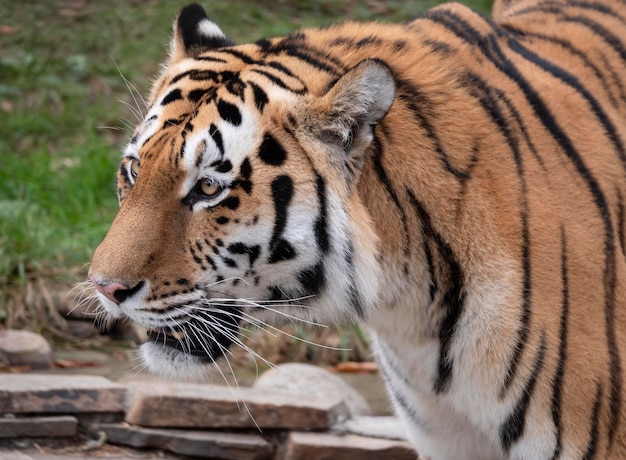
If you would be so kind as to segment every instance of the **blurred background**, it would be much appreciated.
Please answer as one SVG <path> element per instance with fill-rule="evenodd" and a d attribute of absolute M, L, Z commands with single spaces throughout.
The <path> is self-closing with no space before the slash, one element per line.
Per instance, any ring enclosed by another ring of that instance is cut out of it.
<path fill-rule="evenodd" d="M 142 334 L 128 325 L 115 325 L 108 331 L 94 323 L 93 308 L 87 304 L 78 305 L 82 290 L 76 284 L 85 280 L 91 253 L 104 235 L 116 212 L 115 173 L 121 150 L 144 109 L 140 95 L 146 95 L 166 52 L 173 18 L 186 1 L 116 0 L 0 0 L 0 329 L 24 329 L 42 334 L 58 350 L 75 348 L 105 350 L 126 358 L 123 351 L 143 340 Z M 284 34 L 299 27 L 322 25 L 347 19 L 374 20 L 385 22 L 408 21 L 438 1 L 422 1 L 216 0 L 200 2 L 229 37 L 238 43 Z M 300 361 L 329 364 L 369 360 L 366 333 L 357 327 L 339 330 L 289 330 L 288 335 L 252 334 L 253 346 L 269 362 Z M 487 14 L 491 0 L 470 0 L 470 6 Z M 320 343 L 342 349 L 337 351 L 315 346 L 307 342 Z"/>

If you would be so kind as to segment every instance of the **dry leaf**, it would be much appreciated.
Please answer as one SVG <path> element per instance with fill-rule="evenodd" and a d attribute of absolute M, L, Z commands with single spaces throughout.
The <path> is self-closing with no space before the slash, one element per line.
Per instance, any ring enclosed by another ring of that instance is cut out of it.
<path fill-rule="evenodd" d="M 0 34 L 9 35 L 17 34 L 18 30 L 16 27 L 8 25 L 0 25 Z"/>
<path fill-rule="evenodd" d="M 71 359 L 56 359 L 53 363 L 54 367 L 63 368 L 71 368 L 94 367 L 100 367 L 104 365 L 101 363 L 89 361 L 79 361 Z"/>
<path fill-rule="evenodd" d="M 349 361 L 340 363 L 335 366 L 335 370 L 338 372 L 351 373 L 373 373 L 378 372 L 378 365 L 374 362 L 351 362 Z"/>

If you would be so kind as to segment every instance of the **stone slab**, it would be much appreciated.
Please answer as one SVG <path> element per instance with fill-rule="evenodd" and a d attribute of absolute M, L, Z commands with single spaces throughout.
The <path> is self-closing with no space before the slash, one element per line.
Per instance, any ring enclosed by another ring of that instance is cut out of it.
<path fill-rule="evenodd" d="M 52 362 L 50 345 L 44 337 L 39 334 L 30 331 L 10 329 L 0 330 L 0 351 L 8 360 L 11 366 L 28 366 L 33 369 L 46 369 L 50 367 Z"/>
<path fill-rule="evenodd" d="M 254 385 L 254 389 L 299 395 L 301 397 L 309 398 L 313 396 L 320 397 L 330 394 L 338 395 L 347 405 L 351 416 L 360 415 L 371 415 L 372 411 L 365 399 L 339 376 L 319 366 L 302 363 L 284 363 L 264 372 Z"/>
<path fill-rule="evenodd" d="M 217 432 L 148 428 L 132 426 L 125 424 L 102 424 L 89 426 L 89 430 L 93 432 L 105 432 L 107 442 L 129 446 L 136 448 L 153 448 L 166 450 L 177 454 L 219 460 L 267 460 L 273 457 L 273 445 L 264 439 L 260 435 Z"/>
<path fill-rule="evenodd" d="M 334 431 L 338 431 L 344 433 L 355 434 L 363 436 L 387 439 L 400 440 L 406 441 L 407 439 L 402 423 L 396 416 L 356 416 L 334 427 Z"/>
<path fill-rule="evenodd" d="M 0 418 L 0 438 L 21 438 L 34 437 L 38 438 L 45 437 L 72 437 L 77 434 L 78 425 L 78 421 L 75 417 L 69 416 L 52 416 L 48 417 L 9 418 Z"/>
<path fill-rule="evenodd" d="M 345 435 L 324 433 L 291 432 L 289 436 L 284 460 L 415 460 L 419 458 L 408 442 L 365 437 L 356 435 Z"/>
<path fill-rule="evenodd" d="M 7 413 L 20 414 L 26 413 L 39 414 L 64 414 L 114 412 L 123 412 L 127 391 L 125 387 L 100 376 L 74 375 L 16 374 L 0 374 L 0 413 Z"/>
<path fill-rule="evenodd" d="M 337 423 L 348 418 L 349 412 L 341 397 L 333 395 L 307 397 L 279 392 L 271 392 L 263 389 L 245 388 L 238 389 L 211 385 L 148 382 L 129 384 L 132 394 L 126 414 L 126 421 L 133 424 L 149 427 L 194 428 L 242 428 L 316 430 L 328 429 Z"/>

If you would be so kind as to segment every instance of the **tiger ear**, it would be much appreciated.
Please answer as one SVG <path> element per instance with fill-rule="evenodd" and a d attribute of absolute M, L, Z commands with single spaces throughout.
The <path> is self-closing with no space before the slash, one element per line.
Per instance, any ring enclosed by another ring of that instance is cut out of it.
<path fill-rule="evenodd" d="M 348 158 L 354 160 L 360 160 L 357 165 L 361 162 L 366 149 L 373 139 L 373 130 L 375 125 L 380 122 L 390 109 L 395 97 L 395 83 L 391 69 L 382 61 L 375 59 L 366 59 L 353 67 L 332 84 L 326 93 L 315 105 L 314 110 L 318 111 L 322 116 L 318 137 L 324 142 L 335 148 L 340 147 Z"/>
<path fill-rule="evenodd" d="M 169 64 L 173 64 L 185 58 L 194 58 L 204 52 L 214 49 L 234 45 L 225 35 L 217 25 L 208 19 L 204 9 L 199 5 L 194 3 L 186 6 L 180 10 L 173 26 L 173 34 L 170 47 L 170 53 Z"/>

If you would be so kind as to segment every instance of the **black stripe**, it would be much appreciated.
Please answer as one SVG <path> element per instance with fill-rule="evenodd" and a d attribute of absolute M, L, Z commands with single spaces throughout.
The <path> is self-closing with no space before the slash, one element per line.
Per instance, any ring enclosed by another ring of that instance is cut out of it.
<path fill-rule="evenodd" d="M 348 270 L 350 280 L 349 293 L 350 306 L 355 312 L 358 318 L 362 320 L 365 319 L 365 312 L 361 300 L 360 294 L 357 288 L 355 277 L 354 261 L 353 258 L 354 249 L 350 241 L 349 247 L 345 254 L 345 258 Z"/>
<path fill-rule="evenodd" d="M 316 190 L 319 208 L 319 213 L 315 223 L 315 236 L 318 247 L 323 254 L 328 253 L 329 247 L 329 239 L 327 227 L 327 213 L 326 190 L 326 185 L 324 180 L 316 171 Z"/>
<path fill-rule="evenodd" d="M 394 371 L 393 372 L 398 379 L 400 379 L 407 388 L 413 388 L 413 382 L 409 379 L 405 373 L 405 366 L 398 364 L 395 358 L 396 356 L 395 352 L 390 349 L 384 340 L 378 339 L 377 342 L 378 346 L 383 356 L 380 356 L 377 352 L 378 361 L 385 363 L 388 367 L 387 378 L 390 371 Z"/>
<path fill-rule="evenodd" d="M 561 81 L 566 85 L 576 90 L 590 105 L 593 113 L 597 117 L 617 151 L 623 166 L 626 170 L 626 156 L 623 145 L 616 128 L 603 109 L 601 104 L 597 100 L 584 86 L 576 77 L 558 66 L 542 58 L 518 42 L 513 40 L 509 40 L 508 44 L 511 50 L 549 73 Z"/>
<path fill-rule="evenodd" d="M 622 84 L 621 76 L 617 73 L 613 67 L 614 63 L 619 65 L 620 63 L 610 60 L 603 54 L 599 55 L 599 56 L 606 71 L 609 75 L 613 84 L 617 87 L 619 91 L 620 98 L 626 105 L 626 92 L 623 82 Z M 617 106 L 617 103 L 614 104 Z"/>
<path fill-rule="evenodd" d="M 423 248 L 426 260 L 427 268 L 429 275 L 429 288 L 430 302 L 432 303 L 436 294 L 438 289 L 438 285 L 437 280 L 435 275 L 433 257 L 430 247 L 430 243 L 431 239 L 427 238 L 423 238 Z"/>
<path fill-rule="evenodd" d="M 459 38 L 472 46 L 483 46 L 482 41 L 482 35 L 475 29 L 463 18 L 459 15 L 451 11 L 446 10 L 444 6 L 433 10 L 429 10 L 420 15 L 418 19 L 425 19 L 437 23 L 446 28 Z"/>
<path fill-rule="evenodd" d="M 240 200 L 238 196 L 229 196 L 222 200 L 218 205 L 221 206 L 225 207 L 229 209 L 234 210 L 238 209 L 238 208 L 240 204 Z M 207 209 L 210 211 L 211 207 Z"/>
<path fill-rule="evenodd" d="M 279 77 L 265 70 L 257 68 L 253 68 L 251 71 L 259 74 L 264 76 L 268 79 L 275 84 L 280 87 L 296 94 L 305 94 L 307 91 L 306 87 L 303 82 L 299 81 L 302 85 L 302 88 L 292 88 L 288 85 Z"/>
<path fill-rule="evenodd" d="M 500 428 L 500 437 L 503 448 L 508 453 L 511 447 L 523 434 L 525 427 L 527 410 L 533 394 L 539 374 L 543 367 L 546 349 L 546 339 L 545 334 L 542 337 L 532 373 L 519 399 L 512 412 L 507 418 Z"/>
<path fill-rule="evenodd" d="M 242 121 L 241 113 L 237 106 L 226 101 L 222 99 L 218 99 L 217 108 L 220 116 L 226 121 L 236 126 L 240 125 Z"/>
<path fill-rule="evenodd" d="M 604 14 L 612 18 L 619 18 L 626 25 L 626 19 L 620 15 L 617 11 L 600 2 L 576 1 L 570 0 L 567 4 L 578 8 L 582 8 L 591 9 Z"/>
<path fill-rule="evenodd" d="M 229 159 L 225 159 L 227 160 L 218 160 L 209 166 L 214 167 L 217 172 L 224 173 L 230 172 L 232 170 L 233 166 Z"/>
<path fill-rule="evenodd" d="M 588 445 L 583 460 L 589 460 L 594 459 L 597 453 L 599 429 L 599 415 L 603 393 L 602 385 L 598 382 L 591 417 L 591 424 Z"/>
<path fill-rule="evenodd" d="M 625 242 L 624 237 L 625 239 L 624 228 L 625 221 L 624 210 L 624 205 L 622 193 L 618 189 L 616 193 L 618 200 L 618 220 L 617 224 L 618 228 L 619 242 L 622 250 L 622 254 L 626 257 Z"/>
<path fill-rule="evenodd" d="M 258 63 L 256 60 L 241 51 L 230 48 L 226 49 L 222 49 L 218 50 L 218 52 L 228 54 L 233 56 L 239 59 L 246 64 L 253 64 Z"/>
<path fill-rule="evenodd" d="M 223 59 L 212 56 L 202 55 L 194 58 L 196 60 L 202 61 L 209 62 L 226 63 L 227 61 Z"/>
<path fill-rule="evenodd" d="M 282 64 L 280 62 L 272 61 L 266 64 L 268 65 L 268 66 L 280 71 L 281 72 L 293 78 L 295 78 L 301 81 L 299 77 L 298 77 L 286 67 Z"/>
<path fill-rule="evenodd" d="M 296 257 L 296 252 L 292 245 L 286 240 L 280 237 L 279 237 L 270 248 L 271 249 L 271 253 L 268 259 L 268 264 L 273 264 L 281 261 L 290 260 Z"/>
<path fill-rule="evenodd" d="M 609 429 L 609 444 L 612 444 L 614 434 L 618 424 L 621 410 L 622 400 L 621 390 L 622 384 L 622 372 L 621 363 L 616 341 L 615 322 L 615 291 L 616 283 L 615 260 L 616 254 L 614 229 L 608 204 L 600 185 L 584 162 L 582 157 L 575 148 L 571 140 L 557 122 L 545 103 L 539 95 L 505 57 L 492 36 L 492 48 L 502 62 L 508 66 L 499 65 L 500 69 L 508 74 L 518 85 L 538 117 L 555 140 L 559 142 L 563 151 L 585 182 L 602 219 L 605 232 L 604 250 L 605 262 L 605 268 L 603 277 L 604 291 L 604 302 L 607 342 L 610 363 L 611 377 L 610 405 L 611 413 L 611 421 Z"/>
<path fill-rule="evenodd" d="M 254 97 L 255 105 L 260 112 L 263 112 L 265 106 L 269 101 L 267 94 L 264 90 L 254 83 L 252 82 L 247 82 L 252 88 Z"/>
<path fill-rule="evenodd" d="M 481 51 L 496 67 L 518 85 L 538 118 L 551 135 L 560 145 L 564 153 L 576 169 L 578 173 L 585 182 L 603 222 L 605 233 L 604 250 L 605 268 L 603 277 L 606 331 L 611 374 L 611 385 L 610 398 L 611 420 L 609 431 L 609 439 L 611 445 L 619 420 L 622 402 L 621 390 L 622 386 L 622 368 L 616 341 L 615 322 L 615 289 L 616 285 L 615 258 L 616 254 L 614 229 L 607 201 L 599 184 L 573 145 L 572 141 L 557 122 L 545 103 L 538 94 L 504 55 L 494 36 L 489 36 L 486 41 L 478 44 Z M 441 9 L 436 16 L 429 16 L 428 19 L 435 21 L 452 31 L 461 39 L 475 40 L 478 34 L 469 24 L 456 14 Z"/>
<path fill-rule="evenodd" d="M 252 181 L 250 179 L 252 172 L 252 167 L 248 157 L 246 157 L 241 163 L 239 172 L 240 178 L 237 182 L 245 192 L 249 195 L 251 194 L 253 185 Z"/>
<path fill-rule="evenodd" d="M 561 47 L 564 50 L 581 60 L 586 67 L 589 68 L 600 82 L 602 87 L 607 94 L 613 105 L 617 105 L 614 96 L 605 77 L 600 69 L 590 60 L 588 56 L 573 45 L 569 41 L 559 38 L 550 36 L 540 33 L 531 32 L 514 27 L 507 24 L 502 27 L 520 36 L 529 37 L 551 43 Z M 619 89 L 621 98 L 626 102 L 626 97 L 624 94 L 624 89 L 621 81 L 618 80 L 614 82 Z"/>
<path fill-rule="evenodd" d="M 170 82 L 170 85 L 174 84 L 182 79 L 187 77 L 194 81 L 205 81 L 207 80 L 217 82 L 218 80 L 218 73 L 212 70 L 202 69 L 191 69 L 175 76 Z"/>
<path fill-rule="evenodd" d="M 189 91 L 188 96 L 187 94 L 188 99 L 194 103 L 198 103 L 205 95 L 210 94 L 215 94 L 215 88 L 211 87 L 213 88 L 202 88 L 196 89 Z"/>
<path fill-rule="evenodd" d="M 607 6 L 607 5 L 595 2 L 574 2 L 570 0 L 567 4 L 552 2 L 545 2 L 522 9 L 509 16 L 513 17 L 535 12 L 559 14 L 565 12 L 566 8 L 572 7 L 595 10 L 595 11 L 617 19 L 626 24 L 626 20 L 622 17 L 614 10 Z"/>
<path fill-rule="evenodd" d="M 270 250 L 274 252 L 279 242 L 282 234 L 286 226 L 287 218 L 287 213 L 290 202 L 293 196 L 294 190 L 293 183 L 290 177 L 286 175 L 281 175 L 274 179 L 271 185 L 275 211 L 275 221 L 272 236 L 270 240 Z"/>
<path fill-rule="evenodd" d="M 499 89 L 493 88 L 493 91 L 498 100 L 502 102 L 507 108 L 513 121 L 514 121 L 523 137 L 526 144 L 529 150 L 541 167 L 545 170 L 545 165 L 543 159 L 539 153 L 532 140 L 520 113 L 511 99 L 507 97 L 505 92 Z"/>
<path fill-rule="evenodd" d="M 423 428 L 427 428 L 426 422 L 422 419 L 421 415 L 416 408 L 414 408 L 404 396 L 398 391 L 391 391 L 390 394 L 391 396 L 404 411 L 411 420 L 413 426 L 417 426 Z"/>
<path fill-rule="evenodd" d="M 213 140 L 217 147 L 220 153 L 220 156 L 223 157 L 224 153 L 224 149 L 223 140 L 220 132 L 218 128 L 213 124 L 211 124 L 209 128 L 209 134 Z"/>
<path fill-rule="evenodd" d="M 464 284 L 464 273 L 451 247 L 434 228 L 430 217 L 426 210 L 409 189 L 407 189 L 407 195 L 416 212 L 416 216 L 421 223 L 424 238 L 432 241 L 436 248 L 440 259 L 439 269 L 447 271 L 447 287 L 442 299 L 442 305 L 447 310 L 441 323 L 438 335 L 440 344 L 438 370 L 434 385 L 434 391 L 439 394 L 445 392 L 449 389 L 452 375 L 453 359 L 450 353 L 450 349 L 456 330 L 458 322 L 464 310 L 465 295 Z"/>
<path fill-rule="evenodd" d="M 274 43 L 267 40 L 257 42 L 263 53 L 277 55 L 284 54 L 297 59 L 319 70 L 336 76 L 344 73 L 346 69 L 342 62 L 327 52 L 318 50 L 309 46 L 305 41 L 303 35 L 295 33 L 287 36 Z"/>
<path fill-rule="evenodd" d="M 263 137 L 263 139 L 258 151 L 259 158 L 266 164 L 274 166 L 279 166 L 284 163 L 287 157 L 287 152 L 279 141 L 271 134 L 266 132 Z"/>
<path fill-rule="evenodd" d="M 161 106 L 164 106 L 170 103 L 183 98 L 181 90 L 178 88 L 172 90 L 165 96 L 161 102 Z"/>
<path fill-rule="evenodd" d="M 620 55 L 622 63 L 626 61 L 626 49 L 618 37 L 606 29 L 606 28 L 589 18 L 581 16 L 566 16 L 560 19 L 563 21 L 580 24 L 581 24 L 590 29 L 616 52 Z"/>
<path fill-rule="evenodd" d="M 379 340 L 379 346 L 381 350 L 377 360 L 379 362 L 381 374 L 389 390 L 389 397 L 393 400 L 400 406 L 411 420 L 413 426 L 417 426 L 423 428 L 428 428 L 421 415 L 400 392 L 397 386 L 397 379 L 401 380 L 410 389 L 412 385 L 403 373 L 399 371 L 397 364 L 387 361 L 389 357 L 389 352 L 384 350 L 388 348 Z M 396 378 L 396 381 L 391 377 L 392 372 Z"/>
<path fill-rule="evenodd" d="M 321 261 L 315 265 L 300 272 L 297 277 L 304 290 L 304 295 L 318 295 L 322 290 L 326 282 L 324 267 Z"/>
<path fill-rule="evenodd" d="M 257 245 L 250 246 L 240 242 L 229 244 L 229 246 L 226 249 L 232 254 L 243 255 L 247 254 L 249 258 L 249 264 L 251 268 L 259 256 L 261 251 L 261 246 Z"/>
<path fill-rule="evenodd" d="M 376 173 L 379 180 L 383 185 L 385 189 L 400 213 L 404 236 L 404 257 L 405 255 L 404 270 L 405 274 L 408 274 L 409 238 L 408 224 L 405 210 L 402 206 L 390 180 L 382 163 L 382 156 L 385 154 L 379 137 L 375 134 L 372 144 L 373 152 L 371 156 L 372 165 Z"/>
<path fill-rule="evenodd" d="M 519 141 L 511 129 L 507 117 L 503 114 L 498 105 L 498 101 L 507 97 L 493 89 L 477 75 L 470 74 L 467 79 L 474 87 L 472 91 L 479 101 L 484 110 L 488 113 L 492 120 L 506 140 L 514 159 L 521 188 L 519 202 L 520 209 L 522 266 L 523 271 L 522 290 L 522 313 L 517 340 L 500 393 L 502 399 L 510 387 L 519 365 L 520 360 L 528 339 L 531 310 L 531 269 L 530 246 L 530 234 L 528 218 L 527 187 L 523 162 L 519 146 Z M 491 93 L 496 93 L 497 97 Z"/>
<path fill-rule="evenodd" d="M 401 100 L 411 112 L 418 123 L 424 132 L 427 139 L 429 139 L 444 165 L 445 169 L 459 180 L 463 180 L 467 179 L 468 175 L 467 171 L 463 171 L 452 164 L 447 152 L 444 148 L 438 135 L 435 129 L 436 119 L 435 121 L 434 105 L 428 98 L 426 94 L 414 85 L 406 80 L 396 79 L 397 94 L 397 98 Z"/>
<path fill-rule="evenodd" d="M 569 307 L 569 278 L 567 249 L 567 239 L 564 227 L 561 227 L 561 264 L 562 300 L 560 324 L 559 341 L 558 362 L 554 380 L 552 384 L 552 395 L 551 408 L 552 416 L 556 431 L 556 444 L 552 459 L 555 460 L 560 457 L 562 445 L 562 435 L 563 427 L 561 415 L 562 393 L 565 366 L 567 359 L 567 350 Z"/>

